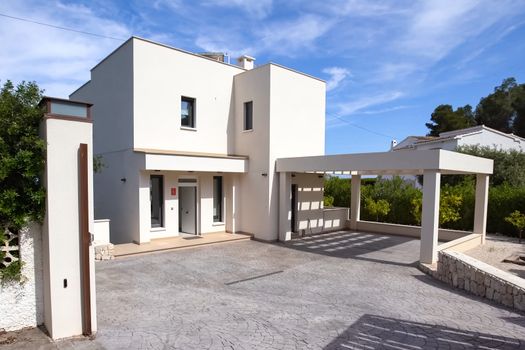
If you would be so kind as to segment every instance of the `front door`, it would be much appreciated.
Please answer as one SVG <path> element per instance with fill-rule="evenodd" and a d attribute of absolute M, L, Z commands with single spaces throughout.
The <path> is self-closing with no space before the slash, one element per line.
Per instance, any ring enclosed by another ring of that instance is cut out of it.
<path fill-rule="evenodd" d="M 180 232 L 193 234 L 197 234 L 196 227 L 196 187 L 179 187 L 179 228 Z"/>

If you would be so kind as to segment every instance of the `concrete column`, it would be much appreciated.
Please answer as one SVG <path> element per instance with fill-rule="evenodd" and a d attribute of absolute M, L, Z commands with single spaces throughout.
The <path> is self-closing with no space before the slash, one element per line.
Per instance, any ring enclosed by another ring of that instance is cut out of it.
<path fill-rule="evenodd" d="M 89 258 L 88 265 L 82 265 L 80 251 L 82 238 L 81 223 L 82 215 L 87 214 L 88 232 L 94 232 L 93 204 L 92 126 L 90 120 L 77 117 L 63 118 L 46 114 L 42 124 L 42 136 L 46 143 L 45 185 L 46 189 L 46 210 L 42 235 L 43 239 L 44 323 L 51 337 L 57 339 L 80 335 L 87 329 L 83 327 L 83 314 L 88 311 L 82 297 L 86 293 L 90 293 L 91 330 L 96 333 L 96 294 L 95 289 L 93 247 L 89 246 Z M 87 144 L 87 172 L 83 172 L 87 177 L 87 191 L 88 202 L 86 206 L 81 205 L 80 173 L 83 169 L 79 165 L 80 144 Z M 83 277 L 83 273 L 87 273 L 85 266 L 89 266 L 90 290 Z"/>
<path fill-rule="evenodd" d="M 357 223 L 360 219 L 360 201 L 361 197 L 360 193 L 361 193 L 360 189 L 361 183 L 361 175 L 352 175 L 351 180 L 351 204 L 350 225 L 350 229 L 355 230 L 357 229 Z"/>
<path fill-rule="evenodd" d="M 476 179 L 475 209 L 474 216 L 474 227 L 473 232 L 477 233 L 482 235 L 482 244 L 486 243 L 485 242 L 486 234 L 487 210 L 488 199 L 489 183 L 489 176 L 484 174 L 477 174 Z"/>
<path fill-rule="evenodd" d="M 440 179 L 441 175 L 439 172 L 431 170 L 425 170 L 424 175 L 423 193 L 422 214 L 421 236 L 420 247 L 420 262 L 430 264 L 435 263 L 437 259 L 438 233 L 439 227 L 439 213 L 440 191 Z"/>
<path fill-rule="evenodd" d="M 291 173 L 281 172 L 279 180 L 279 241 L 287 241 L 291 239 Z"/>
<path fill-rule="evenodd" d="M 235 234 L 236 233 L 237 215 L 237 198 L 236 198 L 238 190 L 238 183 L 237 176 L 232 174 L 231 200 L 231 227 L 230 229 L 231 233 Z"/>

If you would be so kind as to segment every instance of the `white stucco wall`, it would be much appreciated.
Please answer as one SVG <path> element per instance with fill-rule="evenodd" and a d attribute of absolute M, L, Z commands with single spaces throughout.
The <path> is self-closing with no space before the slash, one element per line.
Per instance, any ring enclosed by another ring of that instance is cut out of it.
<path fill-rule="evenodd" d="M 313 78 L 273 64 L 268 64 L 235 76 L 235 104 L 236 122 L 235 152 L 249 156 L 249 172 L 240 177 L 240 230 L 254 234 L 256 238 L 272 241 L 278 239 L 278 177 L 275 172 L 275 159 L 282 157 L 324 154 L 325 83 Z M 253 100 L 253 131 L 243 131 L 243 103 Z"/>
<path fill-rule="evenodd" d="M 458 140 L 458 146 L 469 145 L 478 145 L 482 146 L 495 147 L 499 149 L 506 150 L 512 150 L 525 151 L 525 142 L 518 138 L 510 136 L 506 136 L 485 130 L 482 131 L 482 132 L 469 135 L 465 135 L 465 136 Z"/>
<path fill-rule="evenodd" d="M 94 183 L 95 219 L 112 219 L 111 241 L 115 243 L 131 242 L 133 240 L 139 240 L 139 217 L 138 192 L 139 180 L 135 154 L 131 151 L 133 144 L 133 41 L 128 41 L 91 70 L 91 80 L 70 95 L 71 99 L 89 102 L 93 104 L 92 110 L 93 126 L 93 151 L 95 155 L 101 155 L 104 166 L 102 172 L 94 175 Z M 125 183 L 120 180 L 126 178 Z"/>
<path fill-rule="evenodd" d="M 233 111 L 233 76 L 244 71 L 239 67 L 219 63 L 206 58 L 137 39 L 133 39 L 134 59 L 134 148 L 141 148 L 201 152 L 228 154 L 228 138 L 232 137 L 234 112 Z M 181 103 L 181 96 L 196 98 L 196 130 L 181 129 L 180 119 Z"/>
<path fill-rule="evenodd" d="M 237 213 L 239 217 L 237 230 L 252 233 L 258 238 L 270 240 L 273 235 L 270 212 L 269 191 L 269 161 L 269 147 L 270 89 L 270 79 L 271 65 L 265 65 L 238 75 L 234 78 L 235 98 L 235 126 L 234 149 L 235 153 L 249 156 L 248 172 L 239 176 L 239 203 Z M 244 102 L 253 101 L 253 130 L 244 132 Z"/>
<path fill-rule="evenodd" d="M 322 81 L 290 70 L 277 65 L 271 65 L 271 83 L 270 138 L 269 143 L 270 147 L 269 160 L 270 207 L 271 227 L 265 234 L 270 234 L 264 239 L 273 240 L 278 238 L 279 196 L 279 176 L 275 171 L 276 159 L 286 157 L 295 157 L 319 155 L 325 155 L 325 104 L 326 84 Z M 319 200 L 315 200 L 316 195 L 309 195 L 310 208 L 316 208 L 319 201 L 322 207 L 323 193 L 321 183 L 317 191 Z M 315 223 L 316 229 L 322 230 L 322 216 L 319 211 L 314 217 L 308 218 L 310 227 Z"/>
<path fill-rule="evenodd" d="M 106 156 L 106 153 L 125 150 L 132 147 L 133 137 L 133 92 L 134 88 L 133 81 L 133 41 L 128 41 L 107 57 L 91 70 L 91 80 L 70 95 L 70 99 L 92 103 L 93 131 L 93 146 L 94 154 Z"/>
<path fill-rule="evenodd" d="M 297 202 L 298 206 L 297 211 L 297 220 L 296 227 L 299 233 L 304 230 L 306 234 L 310 234 L 321 233 L 324 228 L 323 199 L 323 195 L 324 179 L 316 174 L 297 173 L 292 179 L 292 184 L 297 184 Z"/>
<path fill-rule="evenodd" d="M 461 130 L 442 133 L 439 135 L 444 138 L 442 140 L 438 139 L 432 142 L 426 142 L 416 143 L 414 146 L 415 149 L 422 150 L 436 149 L 438 148 L 453 151 L 459 146 L 472 146 L 476 145 L 486 147 L 497 148 L 503 150 L 510 150 L 525 151 L 525 140 L 514 135 L 501 133 L 482 126 L 471 128 L 465 130 L 464 134 L 461 133 Z M 413 143 L 415 139 L 409 137 L 401 142 L 396 148 L 398 149 Z M 479 129 L 473 131 L 470 129 Z M 450 138 L 446 136 L 450 134 Z M 453 136 L 457 134 L 454 138 Z"/>
<path fill-rule="evenodd" d="M 42 244 L 41 227 L 37 224 L 32 224 L 20 232 L 19 239 L 20 258 L 23 262 L 22 273 L 22 283 L 14 282 L 4 283 L 0 283 L 0 331 L 12 331 L 28 327 L 35 327 L 43 323 L 43 298 L 42 253 Z"/>

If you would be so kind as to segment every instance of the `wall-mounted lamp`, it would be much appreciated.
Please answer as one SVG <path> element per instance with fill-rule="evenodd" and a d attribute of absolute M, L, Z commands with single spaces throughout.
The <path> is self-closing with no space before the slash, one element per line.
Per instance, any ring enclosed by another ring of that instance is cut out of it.
<path fill-rule="evenodd" d="M 318 175 L 318 178 L 323 178 L 325 176 L 323 175 Z"/>
<path fill-rule="evenodd" d="M 263 173 L 261 174 L 263 177 L 267 177 L 269 175 L 267 173 Z"/>
<path fill-rule="evenodd" d="M 296 177 L 296 174 L 292 173 L 291 176 L 292 177 Z"/>
<path fill-rule="evenodd" d="M 126 182 L 126 178 L 121 178 L 120 181 L 124 183 Z"/>

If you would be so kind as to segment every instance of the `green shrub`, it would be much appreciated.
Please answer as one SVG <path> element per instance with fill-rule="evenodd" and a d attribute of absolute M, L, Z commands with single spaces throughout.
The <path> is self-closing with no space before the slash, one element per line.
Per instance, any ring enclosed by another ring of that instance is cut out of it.
<path fill-rule="evenodd" d="M 38 105 L 41 98 L 41 92 L 36 84 L 22 82 L 16 87 L 8 80 L 0 90 L 0 232 L 7 228 L 16 231 L 23 227 L 30 220 L 41 221 L 43 217 L 45 192 L 40 176 L 44 170 L 45 154 L 45 142 L 39 137 L 39 129 L 43 114 Z"/>
<path fill-rule="evenodd" d="M 376 201 L 370 198 L 366 198 L 364 202 L 364 207 L 371 216 L 375 217 L 375 221 L 379 221 L 384 219 L 388 214 L 391 208 L 390 203 L 384 199 L 380 199 Z"/>
<path fill-rule="evenodd" d="M 421 191 L 413 186 L 412 183 L 406 181 L 402 178 L 396 176 L 391 179 L 383 179 L 379 176 L 374 185 L 361 187 L 362 203 L 364 204 L 368 197 L 375 201 L 382 199 L 386 200 L 390 205 L 390 210 L 382 221 L 392 223 L 411 225 L 417 224 L 414 219 L 412 198 L 421 197 Z M 364 220 L 376 220 L 376 215 L 369 212 L 367 208 L 363 205 L 361 217 Z"/>
<path fill-rule="evenodd" d="M 378 177 L 375 181 L 361 187 L 362 205 L 361 220 L 373 221 L 378 220 L 389 223 L 411 225 L 421 225 L 422 191 L 400 177 L 385 179 Z M 473 229 L 475 201 L 475 178 L 471 176 L 461 176 L 445 175 L 441 189 L 440 208 L 440 226 L 444 228 L 468 231 Z M 505 182 L 505 183 L 489 187 L 487 233 L 498 233 L 511 236 L 517 236 L 519 231 L 512 224 L 504 219 L 516 210 L 525 213 L 525 186 L 512 186 Z M 334 205 L 347 207 L 350 200 L 350 179 L 337 179 L 333 177 L 326 181 L 331 184 L 325 187 L 325 195 L 334 196 Z M 389 205 L 389 210 L 387 214 L 378 216 L 367 203 L 376 202 L 384 199 Z M 453 181 L 449 181 L 452 177 L 457 177 Z M 336 199 L 340 198 L 339 204 Z"/>
<path fill-rule="evenodd" d="M 329 196 L 333 198 L 333 205 L 339 207 L 349 207 L 350 199 L 350 178 L 340 178 L 335 176 L 331 176 L 325 179 L 324 188 L 324 192 L 325 196 Z"/>
<path fill-rule="evenodd" d="M 2 283 L 6 283 L 14 281 L 19 282 L 21 282 L 23 278 L 21 272 L 23 264 L 20 260 L 12 262 L 9 266 L 0 269 L 0 279 Z"/>
<path fill-rule="evenodd" d="M 4 232 L 8 229 L 12 232 L 16 233 L 30 221 L 41 221 L 44 215 L 45 195 L 45 190 L 40 177 L 44 170 L 45 158 L 45 142 L 39 137 L 39 130 L 43 115 L 43 111 L 38 106 L 42 96 L 42 92 L 34 82 L 22 82 L 15 87 L 11 82 L 7 80 L 0 90 L 0 232 Z M 11 280 L 19 280 L 23 277 L 20 275 L 22 262 L 13 262 L 9 266 L 0 268 L 0 277 L 2 281 Z"/>
<path fill-rule="evenodd" d="M 521 241 L 523 229 L 525 229 L 525 214 L 524 214 L 517 210 L 513 211 L 509 216 L 505 217 L 505 221 L 511 224 L 518 230 L 519 239 L 521 243 Z"/>
<path fill-rule="evenodd" d="M 329 195 L 325 195 L 324 198 L 324 207 L 333 207 L 334 201 L 334 197 Z"/>

